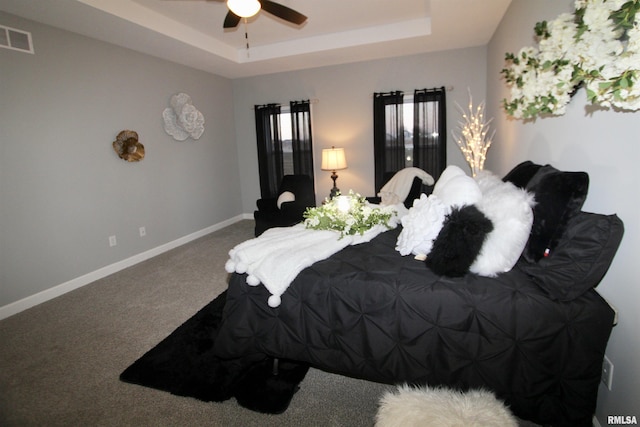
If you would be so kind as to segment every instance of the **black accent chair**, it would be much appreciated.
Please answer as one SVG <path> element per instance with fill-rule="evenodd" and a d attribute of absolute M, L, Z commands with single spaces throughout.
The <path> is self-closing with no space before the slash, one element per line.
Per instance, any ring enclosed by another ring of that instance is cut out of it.
<path fill-rule="evenodd" d="M 315 194 L 312 179 L 307 175 L 285 175 L 282 180 L 278 192 L 278 197 L 258 199 L 256 203 L 258 210 L 254 211 L 255 227 L 255 236 L 258 236 L 268 229 L 274 227 L 283 227 L 295 225 L 303 220 L 303 214 L 307 207 L 316 207 Z M 296 200 L 283 202 L 279 208 L 277 204 L 278 198 L 285 192 L 291 192 L 294 196 Z"/>

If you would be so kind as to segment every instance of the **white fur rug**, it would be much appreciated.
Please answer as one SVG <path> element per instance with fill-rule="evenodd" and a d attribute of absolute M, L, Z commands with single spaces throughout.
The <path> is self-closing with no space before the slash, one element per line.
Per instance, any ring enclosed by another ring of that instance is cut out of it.
<path fill-rule="evenodd" d="M 378 412 L 376 418 L 376 427 L 505 427 L 517 427 L 518 423 L 509 410 L 491 392 L 483 390 L 471 390 L 465 393 L 444 388 L 431 388 L 427 387 L 415 388 L 403 384 L 395 391 L 389 391 L 381 398 Z"/>

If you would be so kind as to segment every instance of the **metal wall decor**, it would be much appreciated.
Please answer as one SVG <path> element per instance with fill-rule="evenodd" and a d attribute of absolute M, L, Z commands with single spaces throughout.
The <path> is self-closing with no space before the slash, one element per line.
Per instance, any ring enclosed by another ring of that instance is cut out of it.
<path fill-rule="evenodd" d="M 144 145 L 139 142 L 137 132 L 130 130 L 123 130 L 117 135 L 116 140 L 112 143 L 114 151 L 116 152 L 121 159 L 130 162 L 137 162 L 143 159 L 145 155 Z"/>

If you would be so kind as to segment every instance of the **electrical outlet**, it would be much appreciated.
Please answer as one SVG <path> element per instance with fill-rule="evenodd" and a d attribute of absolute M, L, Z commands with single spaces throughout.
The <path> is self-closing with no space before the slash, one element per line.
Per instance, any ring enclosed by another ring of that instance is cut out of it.
<path fill-rule="evenodd" d="M 612 382 L 614 366 L 605 354 L 604 358 L 602 370 L 602 382 L 604 383 L 608 390 L 612 390 Z"/>
<path fill-rule="evenodd" d="M 110 236 L 109 237 L 109 246 L 112 247 L 116 246 L 117 244 L 116 236 L 114 235 Z"/>
<path fill-rule="evenodd" d="M 142 237 L 146 236 L 146 229 L 143 225 L 142 227 L 139 227 L 139 233 L 140 237 Z"/>

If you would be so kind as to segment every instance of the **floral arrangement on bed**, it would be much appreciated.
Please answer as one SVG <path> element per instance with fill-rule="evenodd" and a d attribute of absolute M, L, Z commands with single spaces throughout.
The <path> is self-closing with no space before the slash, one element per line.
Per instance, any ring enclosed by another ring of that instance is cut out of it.
<path fill-rule="evenodd" d="M 534 28 L 539 47 L 524 47 L 516 54 L 506 53 L 507 66 L 501 72 L 511 92 L 511 100 L 503 100 L 505 111 L 515 118 L 532 118 L 540 114 L 562 115 L 575 90 L 583 85 L 586 89 L 588 99 L 592 104 L 628 110 L 640 110 L 640 89 L 636 83 L 640 73 L 640 0 L 575 0 L 575 13 L 560 14 L 555 20 L 539 22 Z"/>
<path fill-rule="evenodd" d="M 340 239 L 346 235 L 353 235 L 358 234 L 362 235 L 367 231 L 377 225 L 383 225 L 388 228 L 392 228 L 389 222 L 393 216 L 397 214 L 390 206 L 376 207 L 369 204 L 363 196 L 350 190 L 348 195 L 338 195 L 331 199 L 327 198 L 322 206 L 309 208 L 304 213 L 304 223 L 306 228 L 318 230 L 332 230 L 340 232 Z"/>

